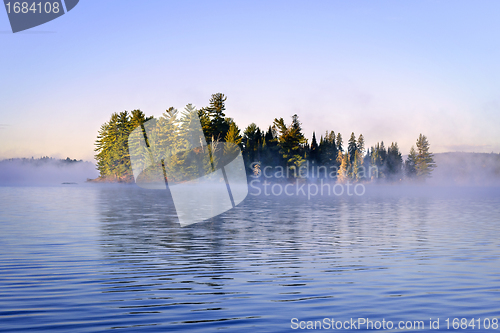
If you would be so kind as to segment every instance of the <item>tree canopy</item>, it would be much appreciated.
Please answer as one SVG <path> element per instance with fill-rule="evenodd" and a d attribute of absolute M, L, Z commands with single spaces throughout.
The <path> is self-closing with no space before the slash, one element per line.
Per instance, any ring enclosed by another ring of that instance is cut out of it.
<path fill-rule="evenodd" d="M 416 150 L 413 146 L 405 162 L 396 141 L 386 149 L 383 141 L 365 149 L 365 138 L 361 133 L 358 137 L 352 131 L 345 151 L 341 132 L 327 131 L 318 139 L 314 131 L 310 146 L 303 132 L 302 125 L 297 114 L 292 115 L 290 124 L 283 118 L 275 118 L 272 124 L 265 130 L 261 130 L 255 123 L 251 123 L 242 132 L 233 119 L 226 116 L 226 96 L 220 92 L 211 96 L 208 106 L 198 109 L 190 103 L 180 112 L 171 106 L 157 119 L 146 115 L 141 110 L 125 111 L 111 114 L 111 118 L 100 127 L 95 145 L 97 167 L 101 177 L 116 181 L 130 181 L 134 179 L 130 154 L 148 149 L 162 165 L 165 175 L 170 174 L 182 179 L 194 174 L 214 163 L 214 157 L 205 151 L 206 146 L 208 151 L 219 145 L 226 150 L 235 150 L 237 146 L 241 149 L 248 175 L 254 174 L 256 164 L 260 170 L 266 166 L 294 171 L 286 177 L 302 177 L 297 171 L 302 168 L 318 167 L 318 171 L 314 175 L 319 178 L 335 178 L 339 181 L 374 181 L 382 179 L 393 182 L 405 179 L 414 179 L 423 180 L 430 177 L 435 164 L 426 135 L 420 134 L 416 142 Z M 146 147 L 133 143 L 129 146 L 129 138 L 134 130 L 135 135 L 146 137 Z M 199 164 L 195 169 L 186 162 L 189 158 L 200 160 Z M 185 135 L 182 133 L 195 133 L 197 130 L 199 135 Z"/>

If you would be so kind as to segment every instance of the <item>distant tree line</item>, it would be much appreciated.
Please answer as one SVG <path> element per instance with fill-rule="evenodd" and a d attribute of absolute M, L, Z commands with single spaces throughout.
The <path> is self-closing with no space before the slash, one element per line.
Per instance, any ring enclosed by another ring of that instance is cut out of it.
<path fill-rule="evenodd" d="M 68 157 L 65 159 L 58 159 L 46 156 L 44 156 L 40 158 L 33 158 L 35 157 L 27 158 L 13 158 L 1 160 L 0 163 L 7 163 L 16 162 L 24 164 L 28 164 L 36 166 L 40 166 L 49 163 L 62 165 L 78 163 L 83 163 L 83 160 L 80 160 L 72 159 Z"/>
<path fill-rule="evenodd" d="M 405 179 L 414 180 L 423 180 L 429 177 L 436 166 L 430 149 L 430 145 L 425 135 L 420 134 L 416 142 L 416 148 L 412 147 L 405 162 L 396 141 L 386 148 L 383 141 L 366 149 L 364 136 L 351 133 L 346 147 L 340 133 L 328 130 L 318 139 L 314 131 L 310 144 L 305 137 L 297 114 L 291 116 L 291 122 L 287 123 L 283 118 L 276 118 L 266 130 L 260 129 L 254 122 L 241 131 L 232 118 L 226 116 L 225 102 L 227 98 L 223 93 L 212 94 L 208 107 L 196 109 L 191 104 L 187 105 L 183 113 L 183 119 L 188 119 L 194 115 L 198 116 L 208 145 L 224 142 L 233 143 L 241 148 L 248 176 L 254 175 L 266 169 L 277 178 L 300 178 L 309 177 L 334 179 L 339 182 L 352 181 L 371 181 L 384 180 L 394 182 Z M 97 167 L 101 177 L 119 181 L 133 181 L 133 176 L 129 151 L 128 140 L 130 133 L 136 128 L 154 117 L 147 117 L 140 109 L 112 114 L 110 120 L 101 126 L 95 145 Z M 178 111 L 172 106 L 157 120 L 164 132 L 168 131 Z M 178 161 L 177 167 L 182 168 L 182 163 Z"/>

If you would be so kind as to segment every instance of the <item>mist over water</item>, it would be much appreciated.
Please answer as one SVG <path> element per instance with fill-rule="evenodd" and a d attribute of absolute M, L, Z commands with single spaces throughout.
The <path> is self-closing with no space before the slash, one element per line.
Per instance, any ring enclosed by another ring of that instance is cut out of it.
<path fill-rule="evenodd" d="M 60 185 L 63 183 L 76 183 L 80 184 L 84 182 L 89 178 L 96 178 L 99 174 L 92 162 L 75 161 L 67 162 L 66 160 L 44 159 L 12 159 L 0 161 L 0 186 L 49 186 Z"/>
<path fill-rule="evenodd" d="M 435 186 L 451 187 L 456 186 L 500 186 L 500 154 L 466 153 L 453 152 L 455 153 L 436 153 L 434 158 L 437 165 L 430 178 L 423 182 L 414 182 L 400 181 L 387 181 L 383 179 L 379 179 L 372 184 L 393 186 L 404 184 L 412 187 Z M 47 186 L 60 185 L 64 183 L 83 183 L 88 179 L 98 178 L 99 174 L 93 162 L 58 160 L 48 159 L 10 159 L 0 161 L 0 186 Z M 308 174 L 308 181 L 318 183 L 320 180 Z M 330 177 L 326 181 L 331 183 L 336 180 Z M 263 182 L 265 177 L 260 177 L 258 181 Z M 371 182 L 365 183 L 367 187 Z M 385 187 L 387 190 L 392 187 Z M 250 181 L 255 178 L 250 177 Z"/>
<path fill-rule="evenodd" d="M 437 167 L 432 174 L 432 178 L 429 180 L 429 184 L 444 185 L 475 186 L 500 186 L 500 154 L 472 153 L 464 153 L 456 152 L 454 153 L 447 153 L 435 154 L 435 159 Z"/>

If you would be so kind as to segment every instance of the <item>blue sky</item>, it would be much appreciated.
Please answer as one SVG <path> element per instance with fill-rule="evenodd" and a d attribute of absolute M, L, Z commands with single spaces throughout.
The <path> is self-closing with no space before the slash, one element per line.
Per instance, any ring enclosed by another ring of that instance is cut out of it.
<path fill-rule="evenodd" d="M 364 135 L 368 145 L 396 141 L 405 155 L 420 133 L 427 135 L 434 152 L 457 151 L 500 152 L 500 1 L 169 1 L 82 0 L 72 11 L 55 20 L 24 32 L 11 34 L 6 11 L 0 9 L 0 158 L 46 155 L 91 160 L 97 131 L 113 112 L 139 108 L 149 115 L 158 115 L 171 106 L 182 108 L 189 102 L 199 107 L 206 106 L 212 93 L 223 92 L 228 96 L 226 113 L 242 128 L 253 122 L 266 129 L 277 116 L 290 121 L 291 114 L 298 113 L 307 137 L 311 137 L 313 129 L 319 135 L 330 129 L 341 133 L 346 142 L 351 132 Z"/>

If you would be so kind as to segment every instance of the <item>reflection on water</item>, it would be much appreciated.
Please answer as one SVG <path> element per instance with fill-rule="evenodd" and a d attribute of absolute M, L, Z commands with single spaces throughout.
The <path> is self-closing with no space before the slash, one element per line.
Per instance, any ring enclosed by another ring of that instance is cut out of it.
<path fill-rule="evenodd" d="M 240 206 L 206 222 L 180 228 L 169 192 L 145 190 L 130 186 L 91 186 L 63 188 L 0 188 L 0 331 L 100 331 L 115 328 L 130 331 L 144 330 L 205 331 L 224 329 L 231 331 L 289 331 L 291 319 L 320 320 L 326 317 L 341 320 L 362 317 L 378 320 L 423 320 L 428 323 L 429 318 L 460 318 L 495 317 L 500 309 L 500 251 L 497 230 L 500 214 L 500 196 L 497 189 L 424 193 L 420 190 L 409 193 L 372 189 L 363 197 L 317 197 L 310 201 L 303 198 L 248 197 Z"/>

